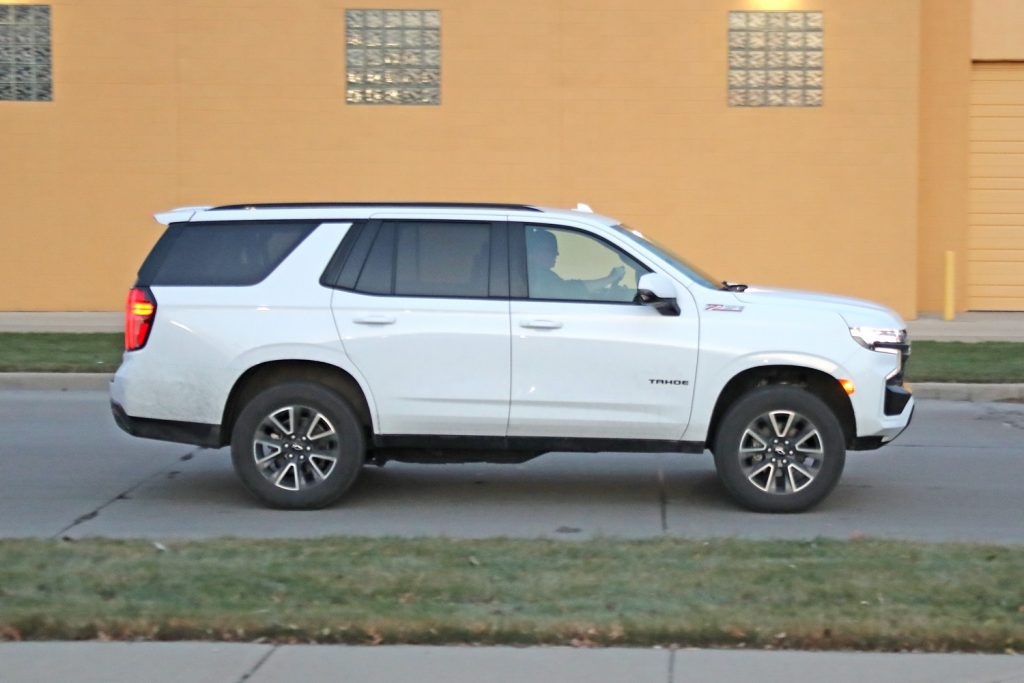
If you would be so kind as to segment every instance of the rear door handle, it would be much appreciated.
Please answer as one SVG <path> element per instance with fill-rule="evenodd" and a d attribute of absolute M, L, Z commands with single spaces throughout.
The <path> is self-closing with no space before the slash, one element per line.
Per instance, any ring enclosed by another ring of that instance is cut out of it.
<path fill-rule="evenodd" d="M 380 315 L 369 315 L 355 318 L 354 322 L 358 324 L 371 325 L 388 325 L 396 322 L 396 318 L 392 316 Z"/>
<path fill-rule="evenodd" d="M 540 329 L 557 329 L 562 327 L 563 323 L 557 321 L 541 319 L 535 320 L 520 321 L 520 326 L 525 328 Z"/>

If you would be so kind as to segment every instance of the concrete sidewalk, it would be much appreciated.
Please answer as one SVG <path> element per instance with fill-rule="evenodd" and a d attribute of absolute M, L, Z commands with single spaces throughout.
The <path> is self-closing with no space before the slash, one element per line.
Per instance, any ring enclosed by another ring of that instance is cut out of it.
<path fill-rule="evenodd" d="M 81 333 L 108 332 L 122 332 L 124 328 L 124 312 L 0 312 L 0 332 L 58 332 Z"/>
<path fill-rule="evenodd" d="M 559 647 L 473 647 L 274 645 L 209 643 L 30 642 L 26 643 L 0 643 L 0 683 L 121 683 L 236 682 L 263 683 L 290 680 L 312 683 L 347 680 L 369 683 L 399 681 L 459 683 L 463 682 L 596 683 L 680 683 L 690 681 L 756 681 L 760 683 L 855 683 L 976 682 L 1024 683 L 1024 657 L 1008 655 L 875 653 L 622 648 L 586 649 Z"/>
<path fill-rule="evenodd" d="M 963 341 L 969 342 L 988 341 L 1024 341 L 1024 312 L 967 312 L 959 315 L 952 321 L 945 321 L 937 314 L 923 314 L 916 320 L 908 321 L 908 332 L 912 340 Z"/>

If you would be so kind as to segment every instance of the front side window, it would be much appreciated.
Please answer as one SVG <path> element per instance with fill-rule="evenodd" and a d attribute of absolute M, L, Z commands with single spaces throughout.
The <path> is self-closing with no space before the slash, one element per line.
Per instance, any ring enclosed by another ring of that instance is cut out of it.
<path fill-rule="evenodd" d="M 648 269 L 623 252 L 601 240 L 577 231 L 549 226 L 531 225 L 526 227 L 525 241 L 528 290 L 530 299 L 585 301 L 620 303 L 632 302 L 636 296 L 638 280 Z"/>

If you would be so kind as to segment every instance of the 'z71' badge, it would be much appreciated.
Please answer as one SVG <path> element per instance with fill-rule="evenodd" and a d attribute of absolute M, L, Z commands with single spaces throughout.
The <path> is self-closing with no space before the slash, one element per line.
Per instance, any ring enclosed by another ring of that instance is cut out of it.
<path fill-rule="evenodd" d="M 744 306 L 738 305 L 712 304 L 706 304 L 705 309 L 707 311 L 734 312 L 741 312 L 744 310 Z"/>

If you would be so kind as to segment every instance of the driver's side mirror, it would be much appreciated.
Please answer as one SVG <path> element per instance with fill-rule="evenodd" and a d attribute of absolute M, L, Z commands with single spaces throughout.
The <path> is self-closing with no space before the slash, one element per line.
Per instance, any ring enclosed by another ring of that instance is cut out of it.
<path fill-rule="evenodd" d="M 647 273 L 640 277 L 637 287 L 637 295 L 641 303 L 653 306 L 661 315 L 674 316 L 679 316 L 681 311 L 676 299 L 677 291 L 675 283 L 665 275 L 658 273 Z"/>

